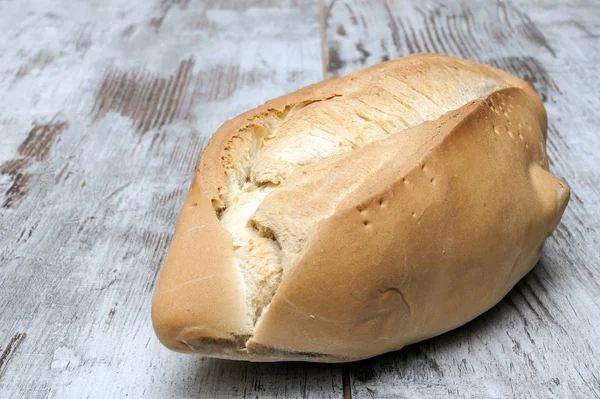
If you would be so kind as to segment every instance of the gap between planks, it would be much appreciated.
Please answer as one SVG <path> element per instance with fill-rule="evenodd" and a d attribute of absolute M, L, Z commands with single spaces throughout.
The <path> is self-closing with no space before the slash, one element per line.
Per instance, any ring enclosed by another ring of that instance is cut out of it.
<path fill-rule="evenodd" d="M 319 0 L 319 11 L 320 29 L 321 59 L 323 80 L 326 80 L 328 76 L 327 70 L 326 43 L 326 32 L 327 24 L 326 11 L 325 7 L 324 0 Z M 335 0 L 332 1 L 328 8 L 327 13 L 331 8 Z"/>
<path fill-rule="evenodd" d="M 327 65 L 326 48 L 326 43 L 327 15 L 336 1 L 332 0 L 326 9 L 326 7 L 323 0 L 319 0 L 320 40 L 321 59 L 323 79 L 325 81 L 328 77 Z M 349 366 L 345 363 L 342 367 L 342 375 L 343 399 L 352 399 L 352 392 L 350 375 Z"/>
<path fill-rule="evenodd" d="M 343 395 L 343 399 L 352 399 L 352 395 L 351 380 L 350 376 L 349 365 L 347 364 L 343 364 L 342 367 L 342 377 Z"/>

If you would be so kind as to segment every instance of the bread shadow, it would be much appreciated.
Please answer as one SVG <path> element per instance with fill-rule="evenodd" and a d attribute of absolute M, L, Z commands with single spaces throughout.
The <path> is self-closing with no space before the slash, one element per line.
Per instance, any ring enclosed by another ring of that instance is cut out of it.
<path fill-rule="evenodd" d="M 206 358 L 200 360 L 194 380 L 199 397 L 222 398 L 245 397 L 297 397 L 306 398 L 310 396 L 314 396 L 316 392 L 321 392 L 326 396 L 340 397 L 342 390 L 342 366 L 338 364 L 299 362 L 249 362 Z"/>

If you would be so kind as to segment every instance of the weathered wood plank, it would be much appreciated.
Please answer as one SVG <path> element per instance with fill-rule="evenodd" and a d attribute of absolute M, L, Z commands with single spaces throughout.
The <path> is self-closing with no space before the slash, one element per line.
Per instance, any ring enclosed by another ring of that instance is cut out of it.
<path fill-rule="evenodd" d="M 300 364 L 252 364 L 214 360 L 172 353 L 158 344 L 150 324 L 150 303 L 153 286 L 200 151 L 214 130 L 225 120 L 268 99 L 322 79 L 318 2 L 273 1 L 112 0 L 105 2 L 77 2 L 61 1 L 5 2 L 0 3 L 0 149 L 0 398 L 71 397 L 75 398 L 148 397 L 340 397 L 342 390 L 341 367 Z"/>
<path fill-rule="evenodd" d="M 600 3 L 591 1 L 563 2 L 552 0 L 531 2 L 527 1 L 471 2 L 424 0 L 419 2 L 340 0 L 325 2 L 327 70 L 330 76 L 338 76 L 378 62 L 415 52 L 441 52 L 495 65 L 522 77 L 532 83 L 545 101 L 550 123 L 548 148 L 552 170 L 571 184 L 573 196 L 557 232 L 548 239 L 541 262 L 499 305 L 469 324 L 442 336 L 374 359 L 350 365 L 351 386 L 354 397 L 569 397 L 600 397 L 600 333 L 597 328 L 600 317 L 600 176 L 596 155 L 600 150 L 600 138 L 597 133 L 600 117 L 596 110 L 600 107 L 600 42 L 599 38 Z"/>

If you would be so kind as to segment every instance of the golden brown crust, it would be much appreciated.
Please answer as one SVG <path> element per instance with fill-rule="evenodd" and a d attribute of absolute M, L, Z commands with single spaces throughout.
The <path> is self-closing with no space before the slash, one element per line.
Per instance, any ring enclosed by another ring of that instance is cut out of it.
<path fill-rule="evenodd" d="M 418 55 L 380 64 L 344 78 L 323 82 L 271 101 L 228 122 L 217 131 L 203 153 L 195 180 L 180 216 L 176 232 L 157 286 L 153 306 L 153 323 L 159 339 L 170 349 L 196 352 L 217 357 L 263 361 L 277 360 L 346 361 L 370 357 L 448 331 L 474 318 L 498 302 L 537 262 L 544 240 L 557 225 L 570 195 L 566 184 L 549 173 L 545 149 L 546 117 L 544 107 L 530 85 L 497 69 L 443 56 Z M 378 141 L 297 169 L 259 206 L 253 220 L 281 235 L 278 217 L 304 221 L 285 225 L 304 239 L 302 250 L 285 273 L 279 289 L 252 332 L 246 324 L 243 280 L 233 261 L 231 238 L 215 214 L 227 195 L 229 166 L 243 156 L 236 146 L 247 139 L 254 127 L 267 124 L 299 105 L 333 98 L 340 102 L 383 74 L 401 74 L 426 68 L 468 68 L 501 80 L 508 86 L 435 119 Z"/>
<path fill-rule="evenodd" d="M 198 169 L 199 178 L 206 193 L 212 201 L 227 191 L 227 165 L 237 160 L 231 158 L 232 147 L 236 147 L 236 139 L 242 139 L 255 126 L 270 124 L 273 118 L 284 113 L 291 108 L 303 104 L 317 102 L 354 93 L 358 91 L 369 92 L 370 84 L 386 76 L 402 76 L 422 74 L 424 69 L 464 69 L 505 81 L 507 85 L 523 88 L 530 97 L 540 100 L 529 84 L 497 68 L 453 57 L 435 54 L 415 54 L 394 60 L 386 61 L 358 71 L 341 78 L 334 78 L 310 85 L 295 92 L 269 101 L 226 122 L 214 133 L 201 156 Z M 438 91 L 451 90 L 451 82 L 440 81 Z M 547 127 L 543 105 L 541 109 L 544 114 L 544 125 L 542 129 L 545 138 Z M 440 78 L 447 78 L 452 75 L 446 74 Z"/>

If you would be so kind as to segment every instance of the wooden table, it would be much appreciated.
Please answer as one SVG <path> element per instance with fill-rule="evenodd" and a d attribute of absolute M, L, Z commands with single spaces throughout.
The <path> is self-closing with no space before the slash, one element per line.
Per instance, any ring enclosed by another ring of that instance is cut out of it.
<path fill-rule="evenodd" d="M 0 398 L 245 397 L 317 398 L 478 397 L 600 397 L 600 1 L 576 1 L 359 1 L 273 0 L 217 1 L 163 0 L 58 1 L 0 1 L 0 339 Z M 153 287 L 198 157 L 210 134 L 225 120 L 268 99 L 331 76 L 338 76 L 371 64 L 419 51 L 448 53 L 499 66 L 531 82 L 545 101 L 550 121 L 548 149 L 553 172 L 569 181 L 573 197 L 558 229 L 548 241 L 541 262 L 499 305 L 469 324 L 444 335 L 377 358 L 343 366 L 299 363 L 259 364 L 225 361 L 177 354 L 162 348 L 153 334 L 149 314 Z"/>

